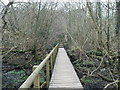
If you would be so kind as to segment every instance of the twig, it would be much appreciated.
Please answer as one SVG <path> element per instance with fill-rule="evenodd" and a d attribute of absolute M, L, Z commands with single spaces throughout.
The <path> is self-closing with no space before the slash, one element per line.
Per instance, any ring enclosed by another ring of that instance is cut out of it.
<path fill-rule="evenodd" d="M 0 0 L 0 4 L 1 2 L 5 7 L 5 3 L 4 5 L 3 1 Z"/>
<path fill-rule="evenodd" d="M 2 29 L 4 29 L 7 23 L 7 20 L 6 22 L 5 17 L 8 11 L 9 7 L 9 6 L 13 4 L 13 2 L 9 2 L 5 7 L 5 9 L 4 7 L 2 11 L 3 11 L 2 19 L 3 23 Z"/>

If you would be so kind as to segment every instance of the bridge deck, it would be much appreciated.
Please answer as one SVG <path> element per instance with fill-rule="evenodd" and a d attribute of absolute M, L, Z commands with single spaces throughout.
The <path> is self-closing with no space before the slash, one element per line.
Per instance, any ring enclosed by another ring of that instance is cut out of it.
<path fill-rule="evenodd" d="M 74 90 L 78 89 L 79 90 L 83 90 L 83 88 L 79 79 L 73 67 L 73 65 L 72 65 L 70 60 L 64 48 L 59 48 L 58 53 L 55 64 L 51 80 L 49 86 L 49 90 L 55 90 L 57 89 L 62 90 L 66 89 L 70 90 Z"/>

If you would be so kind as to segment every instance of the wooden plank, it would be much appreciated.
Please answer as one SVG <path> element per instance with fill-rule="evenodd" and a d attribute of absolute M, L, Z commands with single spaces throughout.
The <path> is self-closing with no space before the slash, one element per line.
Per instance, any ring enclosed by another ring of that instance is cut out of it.
<path fill-rule="evenodd" d="M 56 60 L 52 76 L 49 86 L 49 90 L 58 90 L 56 89 L 61 90 L 67 89 L 70 90 L 68 89 L 73 90 L 79 89 L 77 90 L 83 90 L 82 84 L 81 83 L 76 73 L 70 60 L 64 48 L 59 48 L 58 54 Z"/>

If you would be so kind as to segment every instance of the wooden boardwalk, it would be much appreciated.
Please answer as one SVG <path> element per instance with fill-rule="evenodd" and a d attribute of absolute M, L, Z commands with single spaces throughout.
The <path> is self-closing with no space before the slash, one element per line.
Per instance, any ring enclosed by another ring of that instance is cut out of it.
<path fill-rule="evenodd" d="M 70 60 L 64 48 L 59 48 L 58 53 L 57 55 L 55 64 L 53 72 L 49 86 L 49 90 L 83 90 L 82 84 L 81 83 L 76 73 Z"/>

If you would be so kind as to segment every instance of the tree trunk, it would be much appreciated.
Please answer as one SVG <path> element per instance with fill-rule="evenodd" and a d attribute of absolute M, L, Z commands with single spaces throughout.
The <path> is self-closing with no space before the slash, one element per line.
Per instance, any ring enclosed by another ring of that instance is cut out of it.
<path fill-rule="evenodd" d="M 117 48 L 118 50 L 118 55 L 119 57 L 120 55 L 120 1 L 119 1 L 117 2 L 116 3 L 116 10 L 117 8 L 116 15 L 116 35 L 118 42 Z M 119 76 L 120 76 L 120 67 L 119 64 L 120 66 L 120 58 L 118 57 L 119 61 L 118 59 L 118 65 L 117 69 L 118 67 Z M 117 83 L 119 88 L 120 88 L 120 82 Z M 120 81 L 120 78 L 119 78 L 119 80 Z"/>
<path fill-rule="evenodd" d="M 116 2 L 116 10 L 117 8 L 116 15 L 116 23 L 117 21 L 116 26 L 116 36 L 118 36 L 120 31 L 120 15 L 119 17 L 120 13 L 120 1 L 118 2 Z"/>
<path fill-rule="evenodd" d="M 108 23 L 107 36 L 107 49 L 109 54 L 110 48 L 110 29 L 109 16 L 109 1 L 107 5 L 108 7 L 107 15 L 108 13 L 107 17 L 108 19 Z"/>
<path fill-rule="evenodd" d="M 96 21 L 98 26 L 100 27 L 98 31 L 98 39 L 99 49 L 102 50 L 102 31 L 101 24 L 102 26 L 101 21 L 101 4 L 102 3 L 98 2 L 96 4 Z"/>

